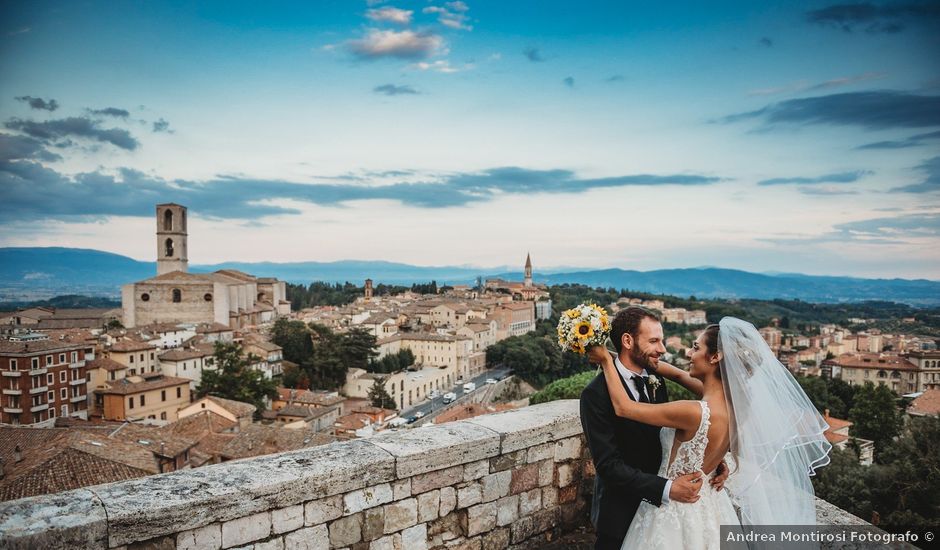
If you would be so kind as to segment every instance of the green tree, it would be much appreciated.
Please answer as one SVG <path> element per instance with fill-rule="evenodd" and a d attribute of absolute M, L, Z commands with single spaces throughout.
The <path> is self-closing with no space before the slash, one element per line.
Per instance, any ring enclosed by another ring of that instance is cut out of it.
<path fill-rule="evenodd" d="M 272 330 L 272 341 L 283 348 L 283 355 L 286 360 L 299 364 L 311 356 L 313 346 L 311 338 L 311 331 L 302 321 L 290 320 L 283 317 L 277 320 Z"/>
<path fill-rule="evenodd" d="M 276 397 L 276 383 L 264 377 L 263 373 L 250 367 L 255 358 L 252 356 L 244 357 L 240 344 L 216 342 L 214 351 L 215 369 L 203 371 L 201 380 L 196 389 L 197 396 L 201 397 L 210 395 L 253 404 L 256 408 L 256 418 L 265 408 L 265 400 Z"/>
<path fill-rule="evenodd" d="M 866 382 L 858 391 L 854 399 L 854 404 L 849 413 L 849 419 L 854 423 L 850 430 L 853 436 L 871 440 L 875 442 L 876 458 L 878 458 L 881 451 L 885 450 L 894 438 L 898 436 L 902 423 L 902 418 L 896 404 L 896 396 L 887 386 L 881 385 L 876 386 L 870 382 Z"/>
<path fill-rule="evenodd" d="M 387 391 L 384 385 L 384 378 L 376 377 L 368 393 L 368 396 L 371 401 L 372 406 L 381 408 L 394 410 L 397 408 L 394 399 Z"/>
<path fill-rule="evenodd" d="M 530 397 L 530 404 L 536 404 L 565 399 L 578 399 L 582 391 L 587 385 L 596 375 L 596 370 L 590 370 L 551 382 L 541 390 Z"/>
<path fill-rule="evenodd" d="M 356 327 L 351 329 L 347 332 L 341 335 L 336 343 L 339 349 L 337 350 L 341 357 L 347 369 L 353 368 L 368 369 L 370 362 L 379 354 L 376 350 L 376 338 L 372 333 L 365 329 Z"/>

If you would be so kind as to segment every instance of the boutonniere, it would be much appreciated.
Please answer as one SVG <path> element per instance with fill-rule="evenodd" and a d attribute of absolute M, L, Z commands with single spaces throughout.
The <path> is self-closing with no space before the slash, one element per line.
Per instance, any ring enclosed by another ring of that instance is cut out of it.
<path fill-rule="evenodd" d="M 650 375 L 648 378 L 648 384 L 654 394 L 658 389 L 660 387 L 661 383 L 660 379 L 654 375 Z"/>

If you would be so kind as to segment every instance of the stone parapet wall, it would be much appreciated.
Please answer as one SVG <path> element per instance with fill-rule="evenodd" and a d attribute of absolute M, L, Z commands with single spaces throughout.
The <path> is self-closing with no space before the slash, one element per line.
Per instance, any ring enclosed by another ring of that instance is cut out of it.
<path fill-rule="evenodd" d="M 244 548 L 285 550 L 343 548 L 354 550 L 489 549 L 534 546 L 586 521 L 590 499 L 582 497 L 594 473 L 582 437 L 577 401 L 569 399 L 463 421 L 392 432 L 366 440 L 355 440 L 27 499 L 0 503 L 0 548 L 42 548 L 213 549 Z"/>

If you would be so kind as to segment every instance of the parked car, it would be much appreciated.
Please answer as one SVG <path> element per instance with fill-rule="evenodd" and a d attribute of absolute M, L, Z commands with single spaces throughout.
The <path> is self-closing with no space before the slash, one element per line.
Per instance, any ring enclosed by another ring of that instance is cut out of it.
<path fill-rule="evenodd" d="M 411 424 L 417 421 L 419 419 L 415 416 L 412 416 L 407 419 L 407 423 L 410 424 Z"/>
<path fill-rule="evenodd" d="M 398 428 L 407 424 L 409 422 L 405 418 L 397 417 L 389 421 L 389 426 L 393 428 Z"/>
<path fill-rule="evenodd" d="M 420 419 L 424 417 L 425 415 L 425 413 L 421 411 L 416 411 L 418 412 L 415 412 L 414 416 L 416 419 Z"/>
<path fill-rule="evenodd" d="M 498 381 L 494 378 L 489 378 L 484 382 L 487 384 L 496 384 Z"/>
<path fill-rule="evenodd" d="M 466 394 L 471 392 L 475 390 L 476 388 L 476 384 L 472 382 L 468 382 L 464 384 L 463 385 L 463 392 Z"/>
<path fill-rule="evenodd" d="M 435 390 L 431 390 L 428 394 L 428 398 L 430 399 L 434 399 L 440 396 L 441 394 L 439 390 L 433 389 Z"/>
<path fill-rule="evenodd" d="M 447 404 L 451 403 L 457 399 L 457 398 L 456 394 L 452 392 L 449 392 L 443 395 L 443 403 Z"/>

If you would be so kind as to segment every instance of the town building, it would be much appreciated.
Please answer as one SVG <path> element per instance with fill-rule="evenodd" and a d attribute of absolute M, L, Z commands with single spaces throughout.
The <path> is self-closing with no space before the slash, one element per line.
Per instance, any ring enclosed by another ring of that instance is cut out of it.
<path fill-rule="evenodd" d="M 139 375 L 106 382 L 103 389 L 95 389 L 96 409 L 104 420 L 139 421 L 148 420 L 155 424 L 163 424 L 177 420 L 179 410 L 190 403 L 190 380 L 185 378 L 170 377 L 159 374 L 149 374 L 143 376 Z"/>
<path fill-rule="evenodd" d="M 0 340 L 0 423 L 16 425 L 49 425 L 59 416 L 70 416 L 87 417 L 87 376 L 86 361 L 94 358 L 94 348 L 83 341 L 73 342 L 65 338 L 24 341 Z"/>
<path fill-rule="evenodd" d="M 920 368 L 905 357 L 898 355 L 879 353 L 853 353 L 841 355 L 826 361 L 831 370 L 832 377 L 841 379 L 852 385 L 862 385 L 867 382 L 871 382 L 876 385 L 884 385 L 899 395 L 917 392 L 923 390 L 922 372 Z"/>

